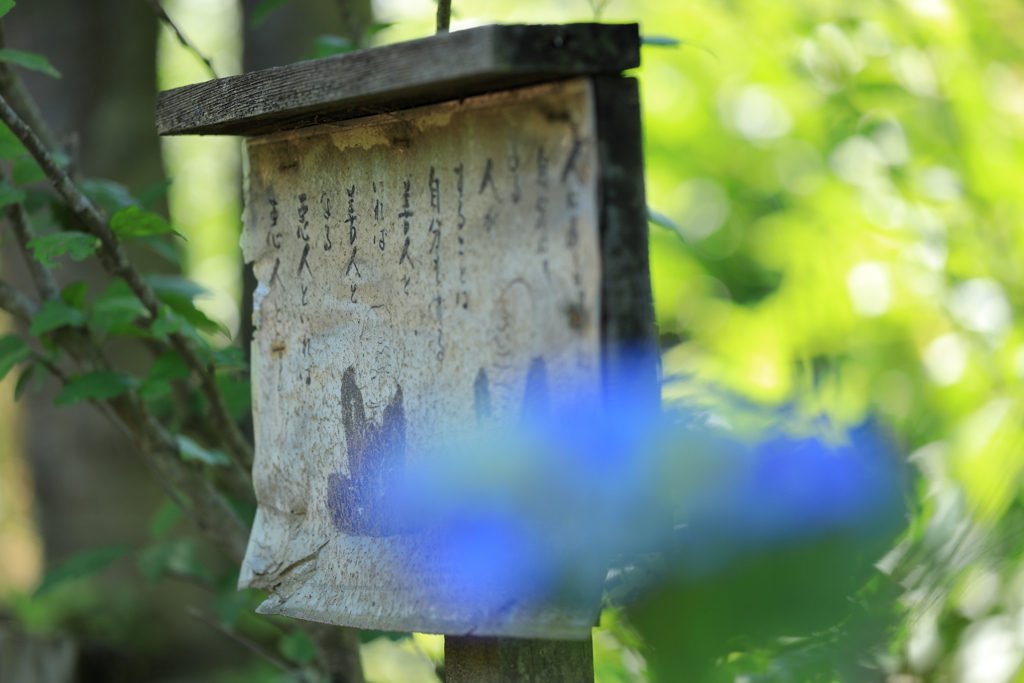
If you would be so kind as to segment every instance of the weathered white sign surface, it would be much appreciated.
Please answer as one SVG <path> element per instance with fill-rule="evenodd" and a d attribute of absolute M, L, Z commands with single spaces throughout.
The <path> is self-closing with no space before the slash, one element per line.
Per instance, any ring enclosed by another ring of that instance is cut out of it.
<path fill-rule="evenodd" d="M 257 450 L 254 476 L 259 508 L 239 583 L 272 591 L 259 611 L 379 630 L 558 638 L 588 637 L 598 604 L 577 609 L 530 603 L 510 594 L 497 611 L 454 601 L 444 564 L 432 559 L 426 538 L 396 526 L 383 503 L 384 489 L 398 471 L 468 427 L 516 424 L 529 400 L 554 408 L 597 390 L 600 382 L 600 282 L 597 155 L 591 86 L 586 78 L 482 96 L 418 109 L 250 139 L 244 253 L 259 279 L 254 306 L 257 326 L 253 356 Z"/>

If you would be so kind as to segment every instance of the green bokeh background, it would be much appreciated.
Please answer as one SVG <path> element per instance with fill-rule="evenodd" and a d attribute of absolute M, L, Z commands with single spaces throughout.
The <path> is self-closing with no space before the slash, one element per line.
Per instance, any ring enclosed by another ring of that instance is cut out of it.
<path fill-rule="evenodd" d="M 1022 378 L 1024 371 L 1021 265 L 1024 261 L 1021 135 L 1024 131 L 1024 4 L 1009 0 L 780 0 L 613 1 L 603 9 L 607 21 L 639 21 L 642 34 L 680 39 L 680 47 L 645 47 L 639 76 L 643 95 L 648 202 L 674 227 L 651 226 L 651 264 L 657 318 L 664 346 L 665 398 L 722 409 L 738 401 L 786 415 L 796 424 L 826 417 L 832 426 L 851 426 L 874 414 L 887 423 L 912 463 L 914 496 L 910 529 L 882 564 L 875 590 L 892 591 L 890 621 L 880 642 L 864 645 L 856 672 L 825 665 L 801 671 L 781 647 L 720 661 L 721 673 L 780 679 L 1021 681 L 1023 576 L 1021 564 Z M 481 21 L 571 21 L 592 18 L 591 8 L 583 3 L 492 2 L 465 9 Z"/>

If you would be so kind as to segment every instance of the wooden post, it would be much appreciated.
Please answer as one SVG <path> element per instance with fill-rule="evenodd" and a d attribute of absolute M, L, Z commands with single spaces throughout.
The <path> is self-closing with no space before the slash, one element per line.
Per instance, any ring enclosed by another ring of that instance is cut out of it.
<path fill-rule="evenodd" d="M 445 636 L 445 663 L 446 683 L 592 683 L 594 678 L 592 641 L 581 641 Z"/>
<path fill-rule="evenodd" d="M 639 37 L 636 25 L 581 24 L 565 26 L 487 26 L 162 92 L 156 118 L 161 134 L 235 134 L 249 136 L 244 251 L 259 281 L 254 303 L 253 397 L 257 453 L 253 472 L 259 506 L 239 584 L 272 592 L 258 611 L 365 629 L 444 633 L 449 683 L 560 681 L 576 683 L 593 680 L 591 628 L 600 611 L 600 567 L 586 600 L 543 603 L 501 590 L 467 605 L 453 567 L 438 559 L 426 535 L 400 528 L 386 510 L 388 483 L 414 458 L 470 425 L 486 428 L 518 423 L 536 397 L 554 410 L 603 391 L 658 405 L 657 363 L 647 257 L 647 231 L 637 82 L 618 74 L 639 65 Z"/>

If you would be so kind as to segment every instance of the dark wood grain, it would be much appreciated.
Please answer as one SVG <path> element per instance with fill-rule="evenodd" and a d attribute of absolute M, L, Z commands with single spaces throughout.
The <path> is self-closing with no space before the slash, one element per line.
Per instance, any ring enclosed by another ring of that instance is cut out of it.
<path fill-rule="evenodd" d="M 640 42 L 637 24 L 586 24 L 558 25 L 490 25 L 387 46 L 354 52 L 197 84 L 160 93 L 156 116 L 159 134 L 210 134 L 255 135 L 375 114 L 507 88 L 584 75 L 617 74 L 640 64 Z"/>

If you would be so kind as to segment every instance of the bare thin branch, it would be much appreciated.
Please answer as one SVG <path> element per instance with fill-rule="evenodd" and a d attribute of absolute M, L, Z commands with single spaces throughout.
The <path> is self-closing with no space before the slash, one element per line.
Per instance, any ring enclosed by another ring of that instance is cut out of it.
<path fill-rule="evenodd" d="M 595 21 L 600 21 L 605 8 L 610 4 L 611 0 L 587 0 L 593 11 Z"/>
<path fill-rule="evenodd" d="M 340 627 L 303 620 L 297 620 L 295 625 L 307 635 L 316 647 L 318 654 L 318 660 L 323 670 L 331 676 L 332 683 L 365 683 L 361 664 L 359 644 L 359 630 L 349 627 Z"/>
<path fill-rule="evenodd" d="M 214 79 L 219 78 L 212 64 L 211 60 L 206 57 L 191 43 L 166 12 L 158 0 L 147 0 L 159 20 L 165 23 L 171 31 L 173 31 L 181 45 L 190 51 L 199 59 L 203 62 Z"/>
<path fill-rule="evenodd" d="M 6 311 L 23 323 L 29 324 L 38 309 L 38 305 L 25 294 L 5 281 L 0 280 L 0 308 Z"/>
<path fill-rule="evenodd" d="M 372 21 L 373 16 L 372 3 L 368 0 L 335 0 L 335 4 L 338 10 L 338 14 L 341 21 L 343 37 L 347 38 L 356 49 L 366 48 L 369 35 L 367 31 Z"/>
<path fill-rule="evenodd" d="M 59 297 L 59 289 L 51 270 L 34 258 L 28 244 L 35 236 L 30 217 L 23 203 L 19 202 L 6 207 L 4 211 L 11 225 L 17 242 L 35 285 L 40 295 L 44 300 L 55 299 Z M 2 172 L 0 172 L 0 180 L 4 180 Z"/>
<path fill-rule="evenodd" d="M 438 0 L 436 28 L 438 34 L 449 32 L 451 15 L 451 0 Z"/>
<path fill-rule="evenodd" d="M 32 352 L 32 360 L 42 365 L 63 384 L 67 383 L 68 379 L 64 372 L 52 362 L 45 357 L 35 352 Z"/>
<path fill-rule="evenodd" d="M 304 681 L 308 680 L 301 670 L 290 666 L 257 643 L 238 632 L 225 626 L 215 619 L 205 614 L 195 606 L 189 606 L 187 611 L 190 615 L 242 645 L 258 656 L 262 657 L 272 664 L 299 681 Z"/>
<path fill-rule="evenodd" d="M 248 529 L 234 510 L 201 471 L 182 460 L 176 439 L 156 420 L 133 390 L 107 401 L 114 417 L 124 422 L 133 442 L 165 491 L 200 530 L 218 544 L 233 561 L 240 563 L 244 557 L 248 536 Z"/>
<path fill-rule="evenodd" d="M 152 471 L 158 483 L 165 493 L 196 526 L 201 529 L 203 525 L 201 521 L 187 504 L 181 498 L 178 493 L 161 474 L 160 470 L 150 453 L 138 447 L 138 437 L 126 423 L 119 414 L 112 409 L 106 402 L 93 400 L 92 402 L 123 435 L 138 448 L 140 454 Z"/>
<path fill-rule="evenodd" d="M 36 135 L 14 111 L 4 98 L 0 95 L 0 117 L 34 157 L 57 191 L 90 233 L 100 239 L 102 247 L 100 261 L 111 275 L 123 278 L 155 321 L 159 314 L 161 303 L 153 290 L 129 260 L 126 252 L 110 228 L 106 219 L 95 206 L 77 187 Z M 252 448 L 231 416 L 217 384 L 213 369 L 204 363 L 188 338 L 179 331 L 168 335 L 171 345 L 190 369 L 199 378 L 201 389 L 209 404 L 212 419 L 222 433 L 228 453 L 244 468 L 248 469 L 252 463 Z"/>

